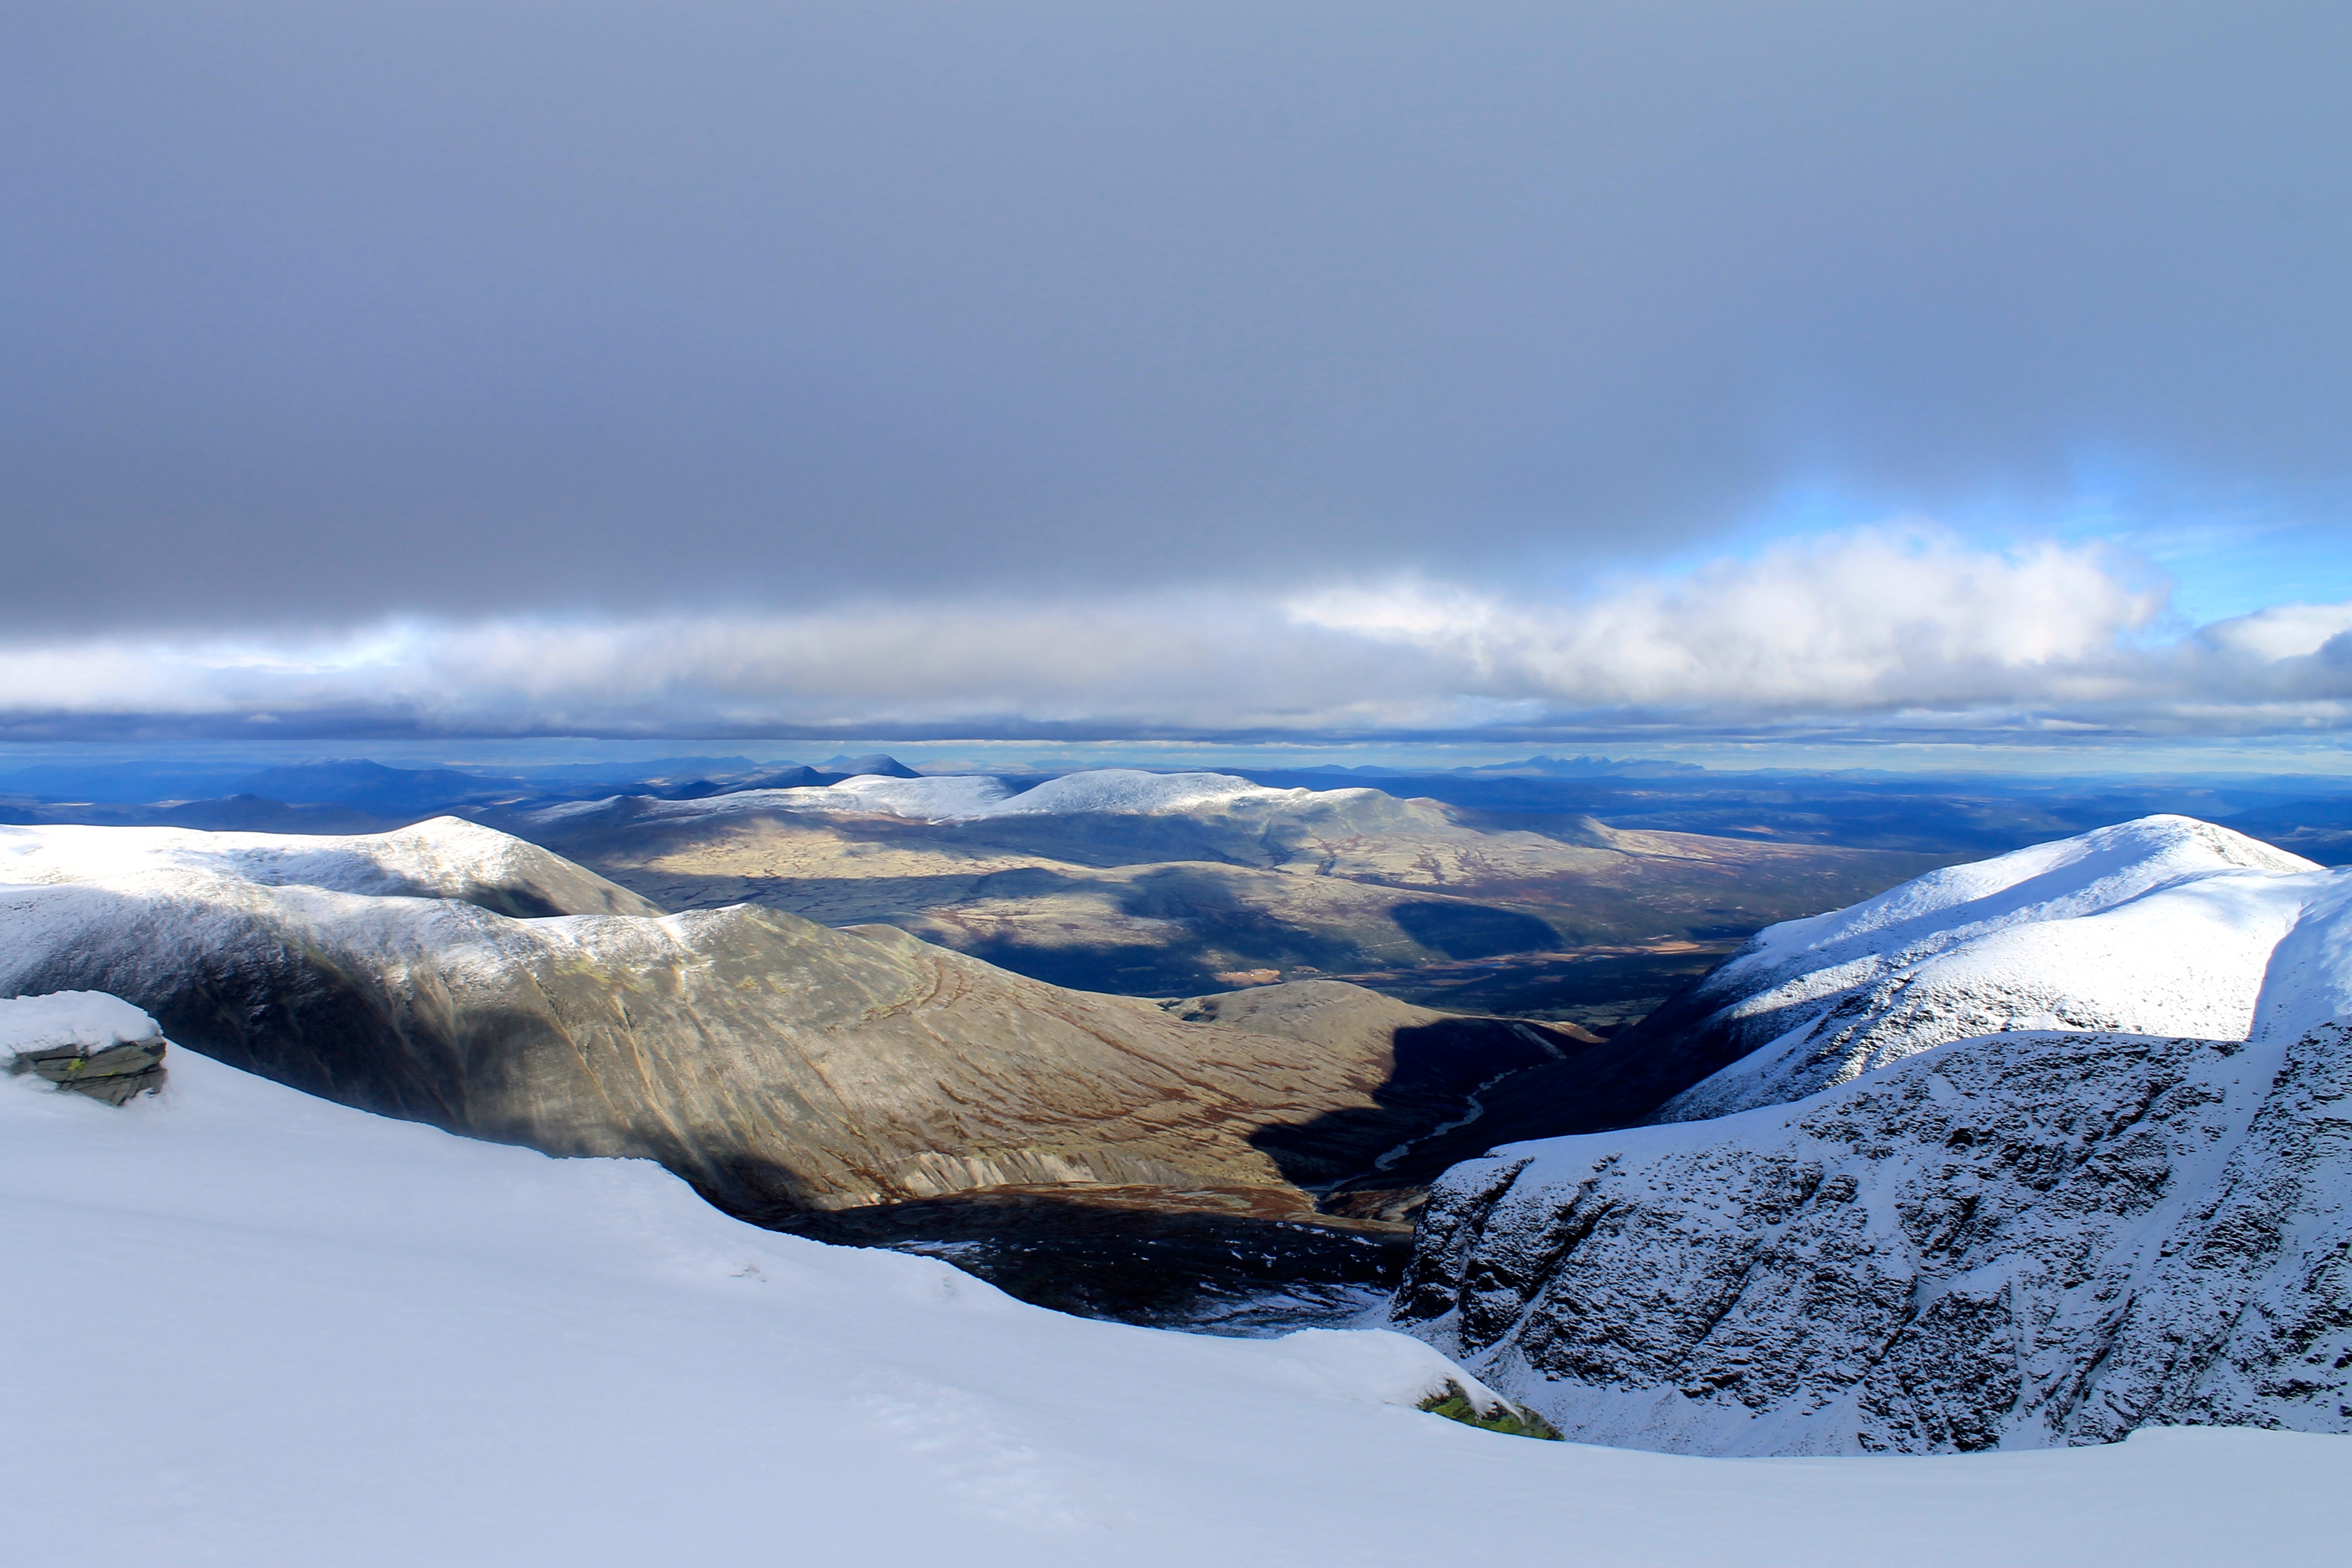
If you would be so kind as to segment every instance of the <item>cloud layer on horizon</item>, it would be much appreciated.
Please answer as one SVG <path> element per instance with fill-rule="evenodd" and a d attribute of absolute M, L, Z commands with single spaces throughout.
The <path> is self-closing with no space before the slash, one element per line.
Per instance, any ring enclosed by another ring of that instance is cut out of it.
<path fill-rule="evenodd" d="M 2095 545 L 1989 552 L 1917 524 L 1793 541 L 1678 574 L 1627 575 L 1573 597 L 1516 596 L 1422 578 L 1297 589 L 1279 596 L 1174 590 L 1156 595 L 937 598 L 758 615 L 399 618 L 295 633 L 20 638 L 0 646 L 0 738 L 597 735 L 1298 739 L 1513 737 L 1599 742 L 1804 734 L 1974 738 L 2330 736 L 2352 729 L 2352 605 L 2289 605 L 2185 632 L 2165 629 L 2163 593 Z"/>

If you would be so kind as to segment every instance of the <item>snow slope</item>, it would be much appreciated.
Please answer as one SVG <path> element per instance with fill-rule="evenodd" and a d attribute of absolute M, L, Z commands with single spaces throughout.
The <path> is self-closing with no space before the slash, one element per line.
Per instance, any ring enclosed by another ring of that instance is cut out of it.
<path fill-rule="evenodd" d="M 2352 868 L 2329 870 L 2213 825 L 2179 816 L 2154 816 L 1925 876 L 1849 909 L 1769 927 L 1651 1029 L 1672 1026 L 1730 1064 L 1667 1102 L 1658 1120 L 1696 1120 L 1798 1099 L 1932 1045 L 2003 1030 L 2076 1027 L 2242 1040 L 2345 1015 L 2352 985 L 2318 951 L 2338 952 L 2336 911 L 2352 883 Z M 2263 996 L 2274 953 L 2311 968 L 2287 995 Z"/>
<path fill-rule="evenodd" d="M 72 1047 L 96 1051 L 117 1044 L 150 1042 L 160 1037 L 160 1027 L 143 1011 L 114 996 L 92 992 L 61 992 L 48 994 L 0 998 L 0 1066 L 11 1056 Z"/>
<path fill-rule="evenodd" d="M 239 888 L 300 889 L 357 897 L 450 899 L 516 915 L 595 914 L 659 915 L 662 911 L 644 900 L 567 860 L 507 834 L 453 817 L 440 817 L 391 833 L 343 837 L 212 832 L 180 828 L 64 826 L 0 826 L 0 886 L 93 883 L 162 890 L 202 889 L 221 896 Z"/>
<path fill-rule="evenodd" d="M 1311 1333 L 1273 1342 L 1191 1338 L 1031 1310 L 932 1259 L 830 1248 L 730 1222 L 650 1163 L 547 1158 L 336 1107 L 196 1057 L 174 1057 L 171 1089 L 121 1109 L 0 1079 L 0 1402 L 19 1461 L 0 1468 L 6 1561 L 21 1568 L 334 1563 L 338 1568 L 886 1562 L 1041 1565 L 1416 1564 L 1440 1554 L 1629 1564 L 2098 1564 L 2335 1563 L 2352 1524 L 2352 1442 L 2255 1432 L 2161 1433 L 2106 1449 L 1906 1460 L 1717 1461 L 1503 1438 L 1400 1407 L 1450 1370 L 1425 1348 L 1388 1333 Z"/>

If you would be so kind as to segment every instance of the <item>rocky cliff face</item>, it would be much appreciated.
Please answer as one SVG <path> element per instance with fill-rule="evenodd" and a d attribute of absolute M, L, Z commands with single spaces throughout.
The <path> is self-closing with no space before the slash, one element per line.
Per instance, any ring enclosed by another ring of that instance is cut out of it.
<path fill-rule="evenodd" d="M 1273 1215 L 1309 1213 L 1311 1200 L 1255 1141 L 1265 1129 L 1309 1125 L 1349 1110 L 1373 1113 L 1397 1065 L 1393 1030 L 1350 1026 L 1286 1034 L 1174 1016 L 1150 1003 L 1060 990 L 878 927 L 839 932 L 778 911 L 740 907 L 663 918 L 633 894 L 506 835 L 446 818 L 396 834 L 331 840 L 131 828 L 0 828 L 0 995 L 90 989 L 130 998 L 185 1047 L 342 1102 L 560 1153 L 653 1156 L 732 1207 L 825 1209 L 994 1188 L 1136 1187 Z"/>
<path fill-rule="evenodd" d="M 1529 1400 L 1573 1437 L 1704 1453 L 1916 1452 L 2109 1441 L 2144 1424 L 2225 1423 L 2352 1432 L 2352 874 L 2321 871 L 2204 824 L 2159 817 L 1926 878 L 1851 910 L 1773 929 L 1686 1005 L 1681 1023 L 1708 1049 L 1759 1037 L 1762 1047 L 1668 1103 L 1652 1125 L 1510 1146 L 1451 1170 L 1432 1192 L 1394 1316 Z"/>
<path fill-rule="evenodd" d="M 2108 1442 L 2144 1424 L 2220 1423 L 2352 1433 L 2352 1041 L 2332 1026 L 2286 1045 L 2078 1033 L 2013 1034 L 1944 1047 L 1807 1101 L 1709 1121 L 1525 1144 L 1455 1168 L 1432 1194 L 1394 1319 L 1543 1411 L 1572 1438 L 1701 1453 L 1925 1452 Z"/>

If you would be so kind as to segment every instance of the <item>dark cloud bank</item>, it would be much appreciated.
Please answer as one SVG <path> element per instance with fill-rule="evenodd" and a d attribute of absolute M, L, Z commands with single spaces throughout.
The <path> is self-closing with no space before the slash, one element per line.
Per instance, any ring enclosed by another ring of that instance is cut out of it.
<path fill-rule="evenodd" d="M 7 153 L 6 613 L 59 626 L 741 598 L 806 603 L 840 592 L 1265 575 L 1339 563 L 1491 569 L 1530 545 L 1642 549 L 1693 536 L 1800 478 L 1912 500 L 2063 482 L 2087 449 L 2131 452 L 2195 479 L 2337 494 L 2352 344 L 2350 12 L 2325 5 L 14 5 L 5 25 L 0 131 Z"/>
<path fill-rule="evenodd" d="M 0 15 L 0 521 L 11 734 L 284 724 L 326 732 L 1030 733 L 1590 732 L 1582 713 L 1771 725 L 1802 714 L 2014 711 L 2103 725 L 2119 713 L 2288 703 L 2287 729 L 2343 721 L 2336 676 L 2213 675 L 2208 647 L 2116 653 L 2151 622 L 2120 568 L 2019 563 L 1995 619 L 2063 621 L 2030 672 L 1949 605 L 1867 626 L 1830 651 L 1869 677 L 1822 684 L 1819 627 L 1759 589 L 1593 587 L 1589 575 L 1691 557 L 1792 485 L 1822 485 L 1886 511 L 2068 494 L 2086 463 L 2117 462 L 2159 488 L 2325 513 L 2345 498 L 2352 395 L 2352 10 L 2306 5 L 132 5 L 33 2 Z M 1725 596 L 1780 640 L 1675 643 L 1652 623 Z M 1637 626 L 1624 647 L 1566 646 L 1544 617 L 1588 611 Z M 2340 615 L 2263 656 L 2317 659 Z"/>

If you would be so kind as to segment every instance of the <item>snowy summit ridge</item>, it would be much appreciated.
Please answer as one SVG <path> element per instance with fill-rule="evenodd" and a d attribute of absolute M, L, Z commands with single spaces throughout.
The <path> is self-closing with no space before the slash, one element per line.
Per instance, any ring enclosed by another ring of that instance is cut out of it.
<path fill-rule="evenodd" d="M 691 817 L 761 811 L 884 815 L 929 822 L 956 822 L 1006 816 L 1091 814 L 1149 815 L 1304 802 L 1318 795 L 1372 795 L 1370 790 L 1324 791 L 1273 789 L 1234 775 L 1213 773 L 1160 773 L 1113 767 L 1059 776 L 1017 792 L 995 775 L 855 776 L 829 785 L 740 791 L 687 801 L 640 800 L 637 812 L 648 817 Z M 537 820 L 551 822 L 611 809 L 622 796 L 551 807 L 530 814 Z"/>
<path fill-rule="evenodd" d="M 1433 1193 L 1394 1317 L 1540 1410 L 1570 1436 L 1701 1453 L 1922 1452 L 2099 1443 L 2158 1425 L 2243 1425 L 2352 1434 L 2352 870 L 2322 869 L 2206 823 L 2157 816 L 1926 877 L 1848 910 L 1771 928 L 1695 992 L 1681 1017 L 1727 1051 L 1749 1039 L 1759 1047 L 1667 1104 L 1654 1125 L 1508 1146 L 1450 1170 Z"/>
<path fill-rule="evenodd" d="M 2328 869 L 2208 822 L 2160 815 L 1928 874 L 1848 909 L 1769 927 L 1701 984 L 1678 1009 L 1683 1029 L 1717 1038 L 1717 1059 L 1737 1058 L 1661 1109 L 1659 1120 L 1696 1120 L 1801 1098 L 1935 1044 L 2011 1029 L 2097 1029 L 2236 1039 L 2289 1034 L 2352 1012 L 2338 915 L 2352 871 Z M 2271 980 L 2274 954 L 2294 970 Z"/>

